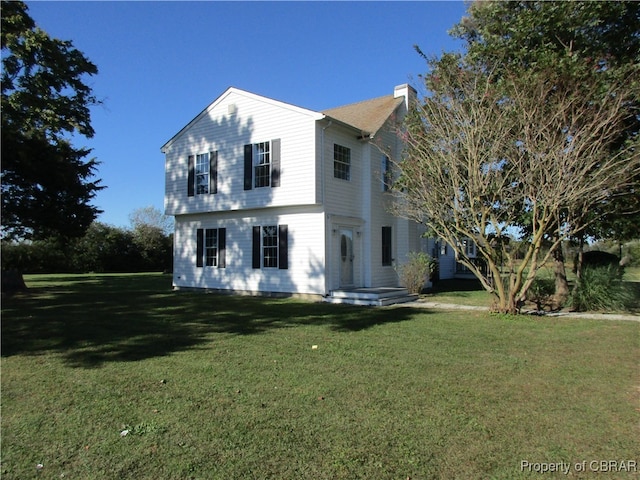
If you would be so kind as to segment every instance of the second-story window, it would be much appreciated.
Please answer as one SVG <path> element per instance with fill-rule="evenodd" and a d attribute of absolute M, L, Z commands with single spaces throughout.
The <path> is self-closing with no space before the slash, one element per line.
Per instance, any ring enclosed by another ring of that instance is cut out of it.
<path fill-rule="evenodd" d="M 254 150 L 253 154 L 254 162 L 254 175 L 255 187 L 266 187 L 270 186 L 271 172 L 271 155 L 270 142 L 262 142 L 254 145 Z"/>
<path fill-rule="evenodd" d="M 189 198 L 195 195 L 210 194 L 217 194 L 217 167 L 218 151 L 210 151 L 210 152 L 188 156 L 188 166 L 187 191 Z"/>
<path fill-rule="evenodd" d="M 274 140 L 251 144 L 244 145 L 244 190 L 250 190 L 261 187 L 276 187 L 280 186 L 280 159 L 281 143 L 280 139 L 272 139 Z"/>
<path fill-rule="evenodd" d="M 476 257 L 477 253 L 476 250 L 476 246 L 475 242 L 471 239 L 467 237 L 465 237 L 462 241 L 462 245 L 464 249 L 465 255 L 470 258 Z"/>
<path fill-rule="evenodd" d="M 383 155 L 381 163 L 382 191 L 389 191 L 392 181 L 391 164 L 390 159 L 387 155 Z"/>
<path fill-rule="evenodd" d="M 196 167 L 195 176 L 196 190 L 196 194 L 205 194 L 209 193 L 209 176 L 210 170 L 209 157 L 209 153 L 205 153 L 196 155 Z"/>
<path fill-rule="evenodd" d="M 345 180 L 350 180 L 350 149 L 346 147 L 336 144 L 334 144 L 334 177 Z"/>

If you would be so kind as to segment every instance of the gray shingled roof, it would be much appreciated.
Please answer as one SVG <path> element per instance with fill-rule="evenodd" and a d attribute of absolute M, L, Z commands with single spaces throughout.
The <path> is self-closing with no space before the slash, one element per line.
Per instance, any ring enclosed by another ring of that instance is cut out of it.
<path fill-rule="evenodd" d="M 359 102 L 335 108 L 322 111 L 323 114 L 361 130 L 365 134 L 373 135 L 382 127 L 384 123 L 392 114 L 398 106 L 404 102 L 404 97 L 395 98 L 393 95 L 386 96 Z"/>

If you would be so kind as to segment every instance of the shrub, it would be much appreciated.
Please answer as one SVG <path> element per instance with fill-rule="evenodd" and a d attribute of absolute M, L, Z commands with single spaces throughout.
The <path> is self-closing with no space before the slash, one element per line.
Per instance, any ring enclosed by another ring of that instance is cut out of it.
<path fill-rule="evenodd" d="M 527 300 L 536 304 L 537 310 L 543 310 L 546 308 L 552 308 L 553 304 L 553 299 L 555 292 L 555 279 L 551 278 L 542 278 L 536 277 L 526 294 Z"/>
<path fill-rule="evenodd" d="M 640 266 L 640 240 L 635 242 L 631 242 L 625 246 L 626 253 L 625 256 L 629 258 L 629 265 L 634 266 Z"/>
<path fill-rule="evenodd" d="M 615 275 L 621 278 L 624 273 L 624 268 L 620 264 L 620 259 L 617 255 L 603 251 L 595 250 L 590 251 L 583 252 L 582 264 L 582 268 L 593 268 L 610 267 L 612 272 L 616 270 Z M 576 272 L 578 263 L 578 258 L 576 254 L 574 261 L 574 273 Z"/>
<path fill-rule="evenodd" d="M 398 268 L 398 272 L 401 284 L 412 294 L 419 294 L 422 290 L 429 279 L 434 268 L 435 264 L 431 257 L 425 253 L 421 252 L 410 252 L 408 256 L 408 261 Z"/>
<path fill-rule="evenodd" d="M 632 295 L 630 291 L 621 279 L 618 266 L 613 265 L 606 266 L 589 266 L 583 267 L 580 279 L 572 295 L 572 305 L 574 309 L 579 311 L 590 310 L 622 310 L 632 303 L 633 299 Z"/>

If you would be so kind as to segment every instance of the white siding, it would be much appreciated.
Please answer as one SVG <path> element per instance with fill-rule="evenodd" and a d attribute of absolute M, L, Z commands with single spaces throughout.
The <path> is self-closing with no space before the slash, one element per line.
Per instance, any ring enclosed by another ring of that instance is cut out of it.
<path fill-rule="evenodd" d="M 176 219 L 173 286 L 232 290 L 257 293 L 264 292 L 315 294 L 321 295 L 325 294 L 324 260 L 324 216 L 319 208 L 305 209 L 301 208 L 244 211 L 241 215 L 231 212 L 212 214 L 180 215 Z M 252 269 L 252 226 L 288 225 L 289 269 L 268 268 Z M 196 232 L 197 228 L 226 228 L 226 268 L 208 267 L 196 267 Z"/>
<path fill-rule="evenodd" d="M 407 240 L 406 221 L 395 217 L 390 212 L 392 200 L 389 194 L 383 191 L 382 184 L 382 160 L 385 155 L 389 155 L 393 161 L 398 156 L 397 145 L 398 141 L 397 136 L 388 128 L 384 128 L 373 140 L 370 148 L 371 154 L 371 170 L 369 179 L 371 186 L 371 226 L 372 256 L 371 260 L 372 270 L 372 286 L 397 286 L 399 281 L 396 269 L 402 262 L 402 257 L 406 254 Z M 392 226 L 392 250 L 393 266 L 382 266 L 382 226 Z"/>
<path fill-rule="evenodd" d="M 324 174 L 325 182 L 325 211 L 330 214 L 337 214 L 345 216 L 360 217 L 362 212 L 361 208 L 362 202 L 362 182 L 363 178 L 362 163 L 362 143 L 358 141 L 356 131 L 333 125 L 326 130 L 325 135 L 324 154 L 325 170 Z M 334 143 L 351 149 L 351 158 L 350 181 L 334 177 Z"/>
<path fill-rule="evenodd" d="M 438 261 L 439 265 L 439 278 L 444 280 L 447 279 L 453 279 L 455 275 L 455 270 L 456 264 L 455 259 L 455 255 L 452 248 L 442 240 L 440 240 L 433 238 L 429 238 L 426 247 L 424 251 Z"/>
<path fill-rule="evenodd" d="M 316 164 L 315 139 L 317 114 L 242 92 L 232 91 L 220 98 L 166 146 L 165 211 L 168 215 L 186 214 L 210 211 L 224 211 L 286 205 L 316 204 L 316 184 L 315 180 Z M 281 139 L 280 186 L 255 188 L 244 191 L 244 144 L 269 141 L 277 138 Z M 218 151 L 218 193 L 187 197 L 188 172 L 187 163 L 188 156 L 210 151 Z"/>

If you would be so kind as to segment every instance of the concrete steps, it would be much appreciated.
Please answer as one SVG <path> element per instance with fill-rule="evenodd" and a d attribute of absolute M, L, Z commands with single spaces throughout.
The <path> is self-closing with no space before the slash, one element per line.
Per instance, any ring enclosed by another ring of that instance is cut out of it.
<path fill-rule="evenodd" d="M 324 299 L 325 302 L 368 306 L 385 306 L 395 304 L 415 301 L 418 297 L 418 295 L 409 294 L 407 290 L 403 288 L 385 287 L 377 288 L 361 288 L 333 290 L 330 295 Z"/>

